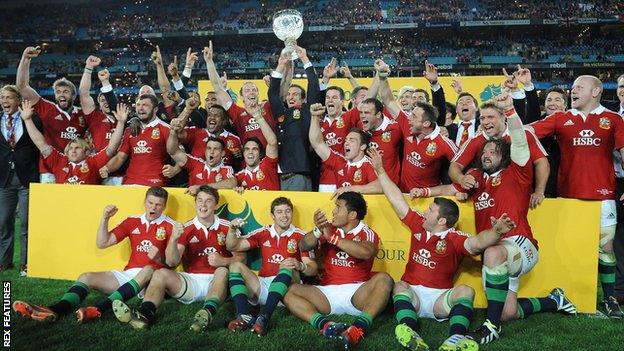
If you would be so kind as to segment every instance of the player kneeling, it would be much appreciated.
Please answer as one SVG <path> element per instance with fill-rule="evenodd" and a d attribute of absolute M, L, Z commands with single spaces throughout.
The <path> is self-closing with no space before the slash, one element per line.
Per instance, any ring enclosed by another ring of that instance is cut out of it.
<path fill-rule="evenodd" d="M 218 307 L 222 303 L 226 296 L 228 266 L 233 260 L 232 254 L 225 249 L 225 239 L 230 223 L 214 215 L 214 210 L 219 200 L 219 195 L 216 189 L 206 185 L 201 185 L 195 197 L 196 217 L 185 224 L 183 232 L 176 232 L 168 242 L 165 253 L 167 263 L 169 267 L 175 267 L 182 261 L 185 272 L 176 272 L 167 268 L 162 268 L 155 272 L 149 285 L 146 290 L 145 298 L 138 309 L 132 311 L 123 301 L 116 301 L 113 305 L 113 309 L 116 316 L 121 322 L 128 323 L 135 329 L 145 329 L 154 323 L 156 318 L 156 310 L 163 300 L 166 293 L 182 303 L 187 304 L 204 300 L 204 306 L 195 316 L 191 329 L 195 331 L 201 331 L 209 324 Z"/>

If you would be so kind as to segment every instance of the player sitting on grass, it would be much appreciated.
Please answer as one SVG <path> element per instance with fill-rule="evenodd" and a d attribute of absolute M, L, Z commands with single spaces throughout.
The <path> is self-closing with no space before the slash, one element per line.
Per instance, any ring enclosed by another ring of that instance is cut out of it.
<path fill-rule="evenodd" d="M 155 272 L 146 290 L 145 297 L 139 308 L 131 311 L 126 304 L 118 300 L 113 303 L 113 309 L 116 316 L 121 322 L 128 323 L 135 329 L 145 329 L 155 322 L 156 310 L 163 300 L 166 293 L 182 303 L 187 304 L 204 300 L 204 306 L 195 316 L 195 320 L 190 329 L 196 331 L 201 331 L 209 324 L 217 309 L 227 295 L 227 267 L 233 260 L 232 254 L 225 249 L 225 239 L 230 223 L 214 215 L 214 210 L 219 200 L 218 190 L 206 185 L 200 185 L 195 196 L 196 217 L 185 224 L 183 232 L 177 232 L 171 236 L 165 251 L 166 261 L 169 267 L 175 267 L 182 261 L 185 272 L 177 272 L 168 268 L 161 268 Z"/>
<path fill-rule="evenodd" d="M 232 251 L 246 251 L 258 247 L 262 258 L 261 268 L 257 276 L 248 266 L 238 261 L 230 265 L 229 281 L 230 291 L 236 310 L 237 317 L 228 324 L 228 329 L 232 331 L 239 331 L 249 328 L 259 336 L 265 335 L 268 328 L 268 323 L 277 305 L 283 298 L 291 284 L 300 282 L 300 275 L 313 276 L 317 274 L 317 266 L 315 261 L 310 257 L 312 253 L 301 249 L 300 242 L 306 233 L 292 225 L 293 205 L 289 199 L 284 197 L 278 197 L 271 202 L 271 214 L 274 224 L 253 231 L 244 237 L 237 237 L 236 232 L 246 223 L 240 219 L 233 219 L 226 241 L 228 249 Z M 264 307 L 255 321 L 249 311 L 249 303 L 263 305 Z"/>
<path fill-rule="evenodd" d="M 13 303 L 13 309 L 23 316 L 39 321 L 57 321 L 59 317 L 68 314 L 82 303 L 91 288 L 110 295 L 93 306 L 79 308 L 76 312 L 76 318 L 79 323 L 100 318 L 101 313 L 111 309 L 114 300 L 127 300 L 135 296 L 148 284 L 154 270 L 164 267 L 162 251 L 164 251 L 169 238 L 173 233 L 182 231 L 182 226 L 163 213 L 166 205 L 168 194 L 166 190 L 160 187 L 151 187 L 147 190 L 144 203 L 145 214 L 128 217 L 111 231 L 107 230 L 109 219 L 119 210 L 113 205 L 106 206 L 98 229 L 96 244 L 99 249 L 104 249 L 119 243 L 126 237 L 130 239 L 131 255 L 124 271 L 84 272 L 62 297 L 60 301 L 48 306 L 36 306 L 18 300 Z"/>

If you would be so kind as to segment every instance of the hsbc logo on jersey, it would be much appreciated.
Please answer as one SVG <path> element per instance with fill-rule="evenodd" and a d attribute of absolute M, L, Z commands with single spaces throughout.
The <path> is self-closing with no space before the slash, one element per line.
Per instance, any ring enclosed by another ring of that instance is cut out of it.
<path fill-rule="evenodd" d="M 600 138 L 593 138 L 594 134 L 595 135 L 594 131 L 586 129 L 587 130 L 581 130 L 579 133 L 580 137 L 578 137 L 572 138 L 573 144 L 573 146 L 598 146 L 602 143 Z"/>
<path fill-rule="evenodd" d="M 60 132 L 61 138 L 71 140 L 78 138 L 79 136 L 77 133 L 77 129 L 74 127 L 68 126 L 65 130 L 65 131 Z"/>
<path fill-rule="evenodd" d="M 245 131 L 248 132 L 260 129 L 260 127 L 253 117 L 248 120 L 248 124 L 245 127 Z"/>
<path fill-rule="evenodd" d="M 284 258 L 281 254 L 275 253 L 277 254 L 273 254 L 268 260 L 269 263 L 280 264 L 284 259 Z"/>
<path fill-rule="evenodd" d="M 79 184 L 84 184 L 84 181 L 82 181 L 78 178 L 80 177 L 74 175 L 74 176 L 68 178 L 65 183 L 68 184 L 78 185 Z"/>
<path fill-rule="evenodd" d="M 419 168 L 425 168 L 425 164 L 420 162 L 421 158 L 420 154 L 415 151 L 413 151 L 408 155 L 406 157 L 407 161 L 415 166 Z"/>
<path fill-rule="evenodd" d="M 479 195 L 477 199 L 478 201 L 474 203 L 476 211 L 477 210 L 483 210 L 489 208 L 494 207 L 495 203 L 493 198 L 490 198 L 490 195 L 486 192 L 485 192 L 480 195 Z"/>
<path fill-rule="evenodd" d="M 350 260 L 349 261 L 349 256 L 346 252 L 342 251 L 340 251 L 336 253 L 336 258 L 332 257 L 331 260 L 331 264 L 335 266 L 346 267 L 354 267 L 355 263 L 354 261 Z"/>
<path fill-rule="evenodd" d="M 147 146 L 147 141 L 143 140 L 139 140 L 133 150 L 135 154 L 144 154 L 151 153 L 152 151 L 152 147 Z"/>
<path fill-rule="evenodd" d="M 150 240 L 142 240 L 139 245 L 136 246 L 136 251 L 139 252 L 143 252 L 148 253 L 151 247 L 153 246 Z"/>
<path fill-rule="evenodd" d="M 326 145 L 331 146 L 338 145 L 342 144 L 343 141 L 341 137 L 337 137 L 336 133 L 332 132 L 325 134 L 325 141 Z"/>
<path fill-rule="evenodd" d="M 419 252 L 414 252 L 412 258 L 415 262 L 430 269 L 435 269 L 437 263 L 431 260 L 430 261 L 431 255 L 431 254 L 429 250 L 423 248 L 418 251 Z"/>
<path fill-rule="evenodd" d="M 217 253 L 217 249 L 213 247 L 207 247 L 198 255 L 201 256 L 207 256 L 214 253 Z"/>

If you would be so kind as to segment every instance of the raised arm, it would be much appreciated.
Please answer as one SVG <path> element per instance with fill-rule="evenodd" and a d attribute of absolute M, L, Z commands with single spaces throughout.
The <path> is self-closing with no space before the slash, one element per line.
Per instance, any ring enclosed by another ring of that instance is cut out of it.
<path fill-rule="evenodd" d="M 351 86 L 352 90 L 360 86 L 359 82 L 354 78 L 346 61 L 343 61 L 343 66 L 340 67 L 340 73 L 346 78 L 347 78 Z"/>
<path fill-rule="evenodd" d="M 209 41 L 209 46 L 203 48 L 203 55 L 206 62 L 209 79 L 216 94 L 217 100 L 220 105 L 227 109 L 233 103 L 232 99 L 225 89 L 222 86 L 220 82 L 220 78 L 215 66 L 213 59 L 214 54 L 213 49 L 212 41 Z"/>
<path fill-rule="evenodd" d="M 191 48 L 189 47 L 186 54 L 185 66 L 181 77 L 181 82 L 182 80 L 183 85 L 187 85 L 188 82 L 191 77 L 192 73 L 192 70 L 195 64 L 198 60 L 197 52 L 193 52 Z"/>
<path fill-rule="evenodd" d="M 97 248 L 102 249 L 109 247 L 117 243 L 117 239 L 108 229 L 109 219 L 117 213 L 118 209 L 115 205 L 107 205 L 104 209 L 102 218 L 99 225 L 96 237 L 96 244 Z"/>
<path fill-rule="evenodd" d="M 110 157 L 114 156 L 117 152 L 121 143 L 123 137 L 125 124 L 127 120 L 129 111 L 128 105 L 119 103 L 116 109 L 112 112 L 115 117 L 117 121 L 116 126 L 107 146 L 106 151 L 107 155 Z"/>
<path fill-rule="evenodd" d="M 392 205 L 399 218 L 404 218 L 407 214 L 410 208 L 408 204 L 405 200 L 401 191 L 396 184 L 392 181 L 384 170 L 382 158 L 378 150 L 371 147 L 368 152 L 378 177 L 378 181 L 386 197 Z"/>
<path fill-rule="evenodd" d="M 310 105 L 319 102 L 320 90 L 319 81 L 317 77 L 316 72 L 314 68 L 307 55 L 306 49 L 297 46 L 296 51 L 304 66 L 306 74 L 307 80 L 307 92 L 306 96 L 307 104 Z"/>
<path fill-rule="evenodd" d="M 265 151 L 265 155 L 269 157 L 274 159 L 278 158 L 278 143 L 277 138 L 273 130 L 269 124 L 264 118 L 262 114 L 262 109 L 258 109 L 254 114 L 254 118 L 260 127 L 262 133 L 267 142 Z"/>
<path fill-rule="evenodd" d="M 179 147 L 179 141 L 178 137 L 179 131 L 182 127 L 177 118 L 171 121 L 171 130 L 169 134 L 168 138 L 166 142 L 166 148 L 168 153 L 176 163 L 178 166 L 183 167 L 188 161 L 186 153 Z"/>
<path fill-rule="evenodd" d="M 230 227 L 227 234 L 226 239 L 226 246 L 227 250 L 231 252 L 240 251 L 248 251 L 251 247 L 249 241 L 244 238 L 241 238 L 237 236 L 238 231 L 245 225 L 245 221 L 239 218 L 236 218 L 230 222 Z"/>
<path fill-rule="evenodd" d="M 173 61 L 168 65 L 167 70 L 170 76 L 175 90 L 183 100 L 189 99 L 189 95 L 181 78 L 179 73 L 177 59 L 177 55 L 174 55 Z"/>
<path fill-rule="evenodd" d="M 511 140 L 511 157 L 512 161 L 521 166 L 524 166 L 528 161 L 530 157 L 530 152 L 526 135 L 522 122 L 513 105 L 513 100 L 508 92 L 504 92 L 494 98 L 495 104 L 504 111 L 507 121 L 507 123 Z"/>
<path fill-rule="evenodd" d="M 110 73 L 107 69 L 103 69 L 98 72 L 98 78 L 102 85 L 100 89 L 101 93 L 103 94 L 111 112 L 115 111 L 118 101 L 116 96 L 113 90 L 113 88 L 110 82 Z"/>
<path fill-rule="evenodd" d="M 443 127 L 446 119 L 446 103 L 444 91 L 438 80 L 438 74 L 437 67 L 425 60 L 425 70 L 423 73 L 424 77 L 429 81 L 432 93 L 432 105 L 436 107 L 438 111 L 438 116 L 437 124 Z"/>
<path fill-rule="evenodd" d="M 285 115 L 284 101 L 280 92 L 281 83 L 285 72 L 286 68 L 290 61 L 290 56 L 287 54 L 281 54 L 278 60 L 278 64 L 275 70 L 271 71 L 268 93 L 268 98 L 271 109 L 274 116 Z"/>
<path fill-rule="evenodd" d="M 325 143 L 323 139 L 320 127 L 320 120 L 325 112 L 325 107 L 319 103 L 317 103 L 310 106 L 311 116 L 311 120 L 309 132 L 309 138 L 310 144 L 322 161 L 326 161 L 330 156 L 331 150 Z"/>
<path fill-rule="evenodd" d="M 79 90 L 79 95 L 81 107 L 82 111 L 84 115 L 89 115 L 94 111 L 95 107 L 95 103 L 93 99 L 90 94 L 92 74 L 94 68 L 98 66 L 101 62 L 100 58 L 90 55 L 86 60 L 84 69 L 82 77 L 80 81 Z"/>
<path fill-rule="evenodd" d="M 500 218 L 491 217 L 492 228 L 485 230 L 474 236 L 468 238 L 465 242 L 465 247 L 470 253 L 474 255 L 484 251 L 486 248 L 495 244 L 499 241 L 501 236 L 516 227 L 516 225 L 505 212 Z"/>
<path fill-rule="evenodd" d="M 35 125 L 32 119 L 33 113 L 34 113 L 33 109 L 32 104 L 29 100 L 23 100 L 20 109 L 20 115 L 23 121 L 29 136 L 33 142 L 37 147 L 41 153 L 42 157 L 47 158 L 52 152 L 52 147 L 46 141 L 43 135 Z"/>
<path fill-rule="evenodd" d="M 161 52 L 159 47 L 157 44 L 156 50 L 152 55 L 152 59 L 156 66 L 157 79 L 164 105 L 167 107 L 175 104 L 175 101 L 170 98 L 171 87 L 166 75 L 163 61 Z"/>
<path fill-rule="evenodd" d="M 41 53 L 41 49 L 38 45 L 37 47 L 27 47 L 24 51 L 17 69 L 16 80 L 16 85 L 19 90 L 21 95 L 23 99 L 28 100 L 34 105 L 39 101 L 40 97 L 38 93 L 29 85 L 29 72 L 31 59 L 37 57 Z"/>
<path fill-rule="evenodd" d="M 315 227 L 312 231 L 308 232 L 300 242 L 300 249 L 305 251 L 309 251 L 315 249 L 318 245 L 320 237 L 323 236 L 328 240 L 330 236 L 329 228 L 330 230 L 330 225 L 325 213 L 322 210 L 318 209 L 314 211 L 313 220 Z"/>
<path fill-rule="evenodd" d="M 401 110 L 400 106 L 393 96 L 392 91 L 389 85 L 387 78 L 390 73 L 389 66 L 381 60 L 379 59 L 375 61 L 375 68 L 379 77 L 379 93 L 382 99 L 383 104 L 389 111 L 393 118 L 396 118 L 399 114 Z"/>

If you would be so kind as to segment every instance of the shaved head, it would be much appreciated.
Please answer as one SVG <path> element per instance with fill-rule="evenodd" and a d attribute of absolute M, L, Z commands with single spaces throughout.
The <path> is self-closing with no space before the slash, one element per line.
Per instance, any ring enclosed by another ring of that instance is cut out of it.
<path fill-rule="evenodd" d="M 587 83 L 591 84 L 592 88 L 599 88 L 602 93 L 603 86 L 602 82 L 596 77 L 592 75 L 582 75 L 577 78 L 577 80 L 581 80 L 581 79 Z"/>

